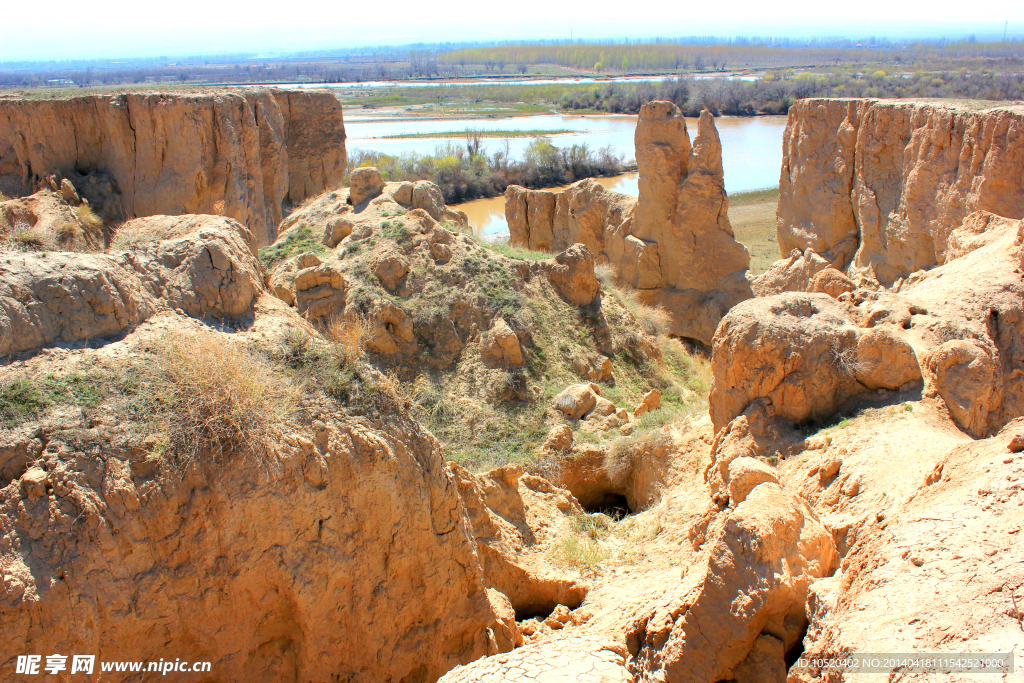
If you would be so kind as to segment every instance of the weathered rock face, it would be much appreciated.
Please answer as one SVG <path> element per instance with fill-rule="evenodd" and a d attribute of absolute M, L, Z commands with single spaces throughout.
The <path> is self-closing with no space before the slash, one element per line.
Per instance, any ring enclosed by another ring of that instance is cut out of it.
<path fill-rule="evenodd" d="M 646 304 L 665 307 L 674 318 L 671 333 L 709 343 L 720 319 L 730 307 L 752 295 L 746 275 L 750 255 L 734 236 L 727 217 L 728 203 L 724 187 L 720 140 L 710 112 L 702 113 L 692 148 L 682 113 L 672 102 L 655 101 L 642 106 L 635 136 L 639 178 L 639 199 L 607 191 L 594 180 L 583 180 L 558 193 L 511 186 L 506 190 L 506 216 L 510 231 L 510 244 L 543 250 L 561 250 L 576 242 L 583 244 L 602 262 L 611 263 L 621 281 L 640 290 L 640 298 Z"/>
<path fill-rule="evenodd" d="M 779 244 L 782 254 L 810 248 L 840 268 L 871 269 L 880 282 L 887 285 L 915 271 L 945 263 L 949 233 L 970 213 L 979 209 L 1015 219 L 1024 217 L 1024 108 L 978 102 L 847 99 L 804 99 L 793 105 L 784 137 L 779 207 L 777 215 Z"/>
<path fill-rule="evenodd" d="M 693 683 L 711 683 L 732 678 L 738 668 L 751 667 L 748 657 L 760 657 L 758 641 L 765 637 L 777 642 L 772 649 L 779 655 L 799 643 L 806 620 L 803 610 L 809 586 L 814 580 L 831 575 L 840 560 L 830 534 L 807 504 L 767 477 L 751 485 L 743 502 L 711 522 L 714 534 L 706 561 L 695 564 L 683 578 L 683 585 L 670 602 L 637 620 L 627 642 L 635 656 L 629 667 L 642 680 L 666 680 Z M 785 668 L 780 657 L 772 662 L 776 667 Z"/>
<path fill-rule="evenodd" d="M 636 205 L 636 198 L 609 191 L 592 179 L 576 182 L 560 194 L 544 190 L 528 190 L 514 184 L 506 189 L 506 216 L 510 230 L 510 244 L 545 251 L 561 251 L 576 243 L 584 244 L 592 253 L 601 254 L 610 235 L 624 234 L 632 220 Z"/>
<path fill-rule="evenodd" d="M 151 660 L 186 651 L 192 661 L 209 661 L 218 678 L 263 681 L 432 681 L 454 666 L 512 647 L 511 634 L 492 609 L 468 519 L 438 442 L 406 415 L 389 415 L 386 428 L 334 414 L 323 414 L 311 424 L 292 425 L 275 448 L 278 464 L 269 474 L 231 457 L 215 472 L 169 472 L 161 457 L 149 455 L 137 436 L 113 423 L 48 440 L 27 469 L 24 463 L 0 481 L 0 561 L 5 589 L 0 595 L 0 637 L 9 647 L 0 665 L 12 671 L 17 652 L 91 652 L 103 659 Z M 26 451 L 42 444 L 29 433 L 23 435 Z M 195 674 L 171 673 L 166 680 L 185 680 Z M 139 638 L 138 633 L 160 633 L 159 638 Z"/>
<path fill-rule="evenodd" d="M 559 604 L 577 608 L 586 594 L 586 587 L 563 573 L 555 571 L 541 558 L 567 526 L 569 515 L 582 513 L 579 503 L 569 492 L 555 486 L 543 478 L 526 475 L 518 465 L 509 465 L 484 474 L 474 475 L 452 462 L 450 466 L 471 523 L 484 573 L 485 584 L 505 595 L 517 614 L 549 613 Z"/>
<path fill-rule="evenodd" d="M 272 242 L 286 202 L 293 204 L 340 185 L 346 167 L 345 136 L 341 106 L 329 92 L 293 92 L 263 89 L 220 91 L 198 94 L 164 93 L 74 97 L 50 100 L 0 99 L 0 189 L 19 194 L 33 192 L 47 175 L 94 171 L 108 173 L 120 192 L 123 215 L 128 218 L 162 214 L 217 213 L 236 219 L 251 229 L 260 245 Z"/>
<path fill-rule="evenodd" d="M 18 259 L 0 263 L 0 353 L 10 353 L 37 347 L 57 341 L 71 342 L 98 337 L 126 330 L 168 307 L 193 316 L 238 316 L 248 312 L 263 289 L 262 269 L 253 252 L 254 239 L 247 229 L 234 220 L 218 216 L 177 216 L 141 218 L 164 241 L 141 243 L 127 251 L 102 254 L 85 254 L 65 252 L 19 255 Z M 121 229 L 133 230 L 131 222 Z"/>

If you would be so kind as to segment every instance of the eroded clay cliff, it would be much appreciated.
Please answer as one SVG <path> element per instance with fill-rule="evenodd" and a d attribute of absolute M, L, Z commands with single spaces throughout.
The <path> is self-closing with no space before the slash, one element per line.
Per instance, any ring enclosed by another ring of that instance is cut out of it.
<path fill-rule="evenodd" d="M 145 225 L 125 226 L 145 237 L 125 249 L 105 254 L 47 253 L 11 254 L 0 274 L 0 328 L 5 358 L 0 386 L 71 380 L 103 397 L 85 411 L 57 409 L 10 413 L 5 402 L 0 440 L 0 638 L 7 645 L 0 666 L 12 671 L 17 653 L 94 653 L 102 660 L 157 660 L 174 656 L 212 663 L 213 676 L 230 680 L 432 681 L 457 664 L 513 648 L 515 623 L 505 596 L 487 588 L 472 527 L 439 443 L 410 416 L 402 400 L 378 388 L 369 408 L 330 400 L 316 383 L 303 388 L 273 358 L 289 334 L 302 333 L 321 348 L 326 342 L 294 311 L 264 290 L 253 237 L 242 224 L 219 215 L 138 218 Z M 205 420 L 230 420 L 237 396 L 252 395 L 253 383 L 290 401 L 267 431 L 238 433 L 211 452 L 205 444 L 183 461 L 164 431 L 189 418 L 187 410 L 166 422 L 154 422 L 159 406 L 228 401 Z M 170 348 L 172 357 L 192 365 L 187 376 L 213 374 L 225 382 L 203 392 L 169 383 L 145 404 Z M 214 365 L 173 351 L 180 339 L 201 339 L 214 359 L 243 365 Z M 375 383 L 387 380 L 362 364 L 351 366 Z M 245 449 L 254 437 L 262 440 L 258 458 Z M 168 681 L 195 676 L 175 673 Z"/>
<path fill-rule="evenodd" d="M 945 263 L 948 236 L 972 211 L 981 210 L 1016 219 L 1024 216 L 1024 107 L 973 101 L 838 99 L 805 99 L 793 104 L 784 136 L 779 206 L 777 216 L 779 245 L 783 256 L 810 248 L 841 269 L 870 270 L 885 286 L 914 272 Z"/>
<path fill-rule="evenodd" d="M 235 218 L 252 230 L 260 246 L 273 241 L 285 204 L 295 204 L 340 185 L 346 166 L 345 137 L 341 105 L 330 92 L 318 92 L 253 89 L 194 93 L 134 93 L 46 99 L 0 99 L 0 190 L 13 194 L 31 194 L 49 175 L 108 174 L 120 199 L 121 219 L 161 214 L 209 213 Z"/>

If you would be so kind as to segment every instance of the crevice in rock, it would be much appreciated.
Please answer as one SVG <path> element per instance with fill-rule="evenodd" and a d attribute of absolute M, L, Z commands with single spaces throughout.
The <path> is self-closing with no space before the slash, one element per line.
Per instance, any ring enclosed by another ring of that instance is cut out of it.
<path fill-rule="evenodd" d="M 801 630 L 797 641 L 785 654 L 784 660 L 787 671 L 796 664 L 804 652 L 804 640 L 807 633 L 808 626 L 806 623 Z"/>

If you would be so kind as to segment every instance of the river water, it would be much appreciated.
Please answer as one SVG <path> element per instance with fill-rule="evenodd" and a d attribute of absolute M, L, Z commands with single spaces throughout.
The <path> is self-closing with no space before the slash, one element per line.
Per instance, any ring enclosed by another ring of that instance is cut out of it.
<path fill-rule="evenodd" d="M 568 130 L 573 132 L 550 136 L 552 144 L 561 147 L 584 143 L 594 150 L 607 146 L 628 161 L 634 158 L 634 133 L 638 117 L 630 115 L 575 116 L 571 115 L 540 115 L 493 119 L 465 118 L 427 120 L 404 117 L 346 120 L 347 146 L 349 150 L 371 150 L 396 155 L 407 153 L 432 154 L 440 143 L 464 144 L 461 138 L 445 140 L 437 138 L 394 138 L 388 136 L 473 130 Z M 785 116 L 741 117 L 724 116 L 714 119 L 722 142 L 726 192 L 733 193 L 776 186 L 779 180 L 782 154 L 782 137 L 786 122 Z M 471 215 L 471 222 L 481 234 L 499 233 L 507 229 L 504 219 L 504 197 L 466 202 L 458 207 Z M 506 140 L 512 158 L 521 158 L 532 138 L 484 138 L 482 144 L 488 154 L 505 148 Z M 610 189 L 635 196 L 637 192 L 636 173 L 600 180 Z M 687 118 L 687 126 L 692 140 L 697 133 L 697 119 Z"/>

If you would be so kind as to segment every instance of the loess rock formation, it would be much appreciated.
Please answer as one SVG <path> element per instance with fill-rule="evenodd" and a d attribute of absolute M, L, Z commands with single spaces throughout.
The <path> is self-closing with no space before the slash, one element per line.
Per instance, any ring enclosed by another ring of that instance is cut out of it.
<path fill-rule="evenodd" d="M 261 246 L 273 241 L 284 208 L 340 185 L 346 166 L 345 135 L 341 105 L 331 92 L 288 91 L 269 89 L 197 93 L 137 93 L 83 96 L 41 100 L 0 98 L 0 191 L 10 194 L 31 194 L 52 174 L 100 173 L 108 175 L 120 197 L 122 219 L 162 214 L 218 213 L 238 220 L 252 231 Z"/>
<path fill-rule="evenodd" d="M 888 285 L 917 271 L 946 263 L 949 234 L 972 212 L 980 210 L 1015 219 L 1024 218 L 1024 108 L 983 102 L 927 100 L 813 99 L 800 100 L 791 108 L 784 138 L 778 214 L 778 241 L 783 256 L 810 248 L 840 269 L 870 270 L 880 283 Z"/>
<path fill-rule="evenodd" d="M 506 213 L 512 246 L 558 251 L 576 242 L 583 244 L 603 262 L 611 263 L 621 281 L 639 290 L 641 300 L 650 305 L 663 306 L 673 317 L 673 334 L 709 344 L 719 320 L 729 308 L 752 295 L 746 275 L 750 257 L 745 247 L 736 240 L 727 217 L 728 201 L 724 188 L 720 140 L 711 113 L 703 111 L 692 146 L 681 110 L 670 102 L 656 101 L 642 106 L 635 135 L 636 155 L 639 172 L 639 195 L 638 199 L 605 190 L 594 180 L 579 181 L 560 193 L 510 186 L 506 192 Z"/>

